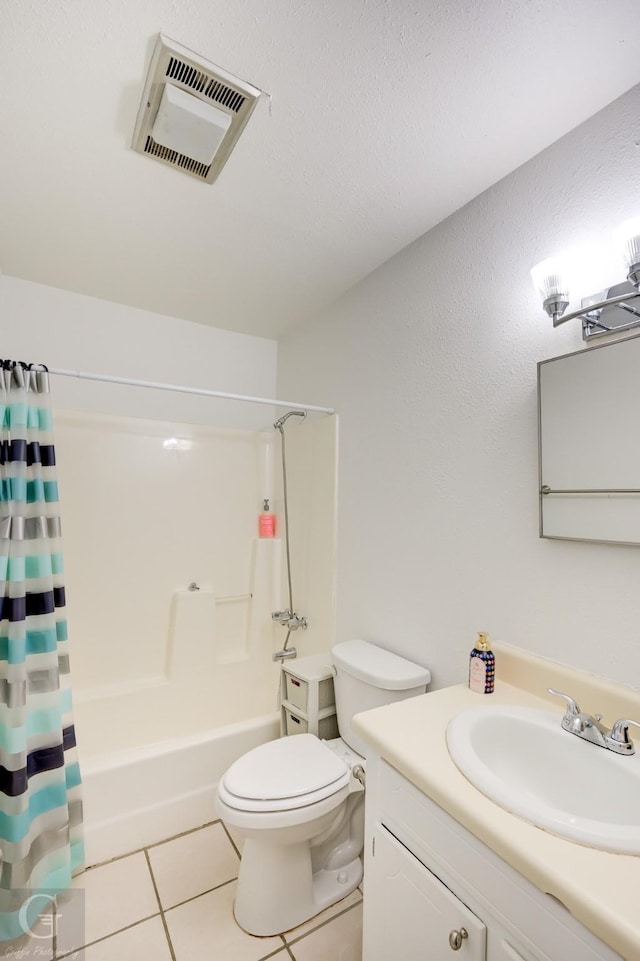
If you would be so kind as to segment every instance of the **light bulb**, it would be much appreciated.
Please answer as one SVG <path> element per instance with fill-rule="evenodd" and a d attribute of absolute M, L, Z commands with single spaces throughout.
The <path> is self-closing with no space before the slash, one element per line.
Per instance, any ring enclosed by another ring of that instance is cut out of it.
<path fill-rule="evenodd" d="M 635 217 L 625 221 L 614 230 L 612 235 L 614 242 L 619 249 L 629 273 L 627 278 L 637 287 L 640 273 L 640 231 L 640 217 Z"/>

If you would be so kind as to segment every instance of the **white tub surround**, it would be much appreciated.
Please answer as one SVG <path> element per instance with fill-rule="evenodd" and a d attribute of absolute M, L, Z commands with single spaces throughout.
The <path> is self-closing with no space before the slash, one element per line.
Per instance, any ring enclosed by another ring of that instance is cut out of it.
<path fill-rule="evenodd" d="M 495 694 L 478 696 L 462 684 L 355 716 L 353 723 L 355 731 L 368 742 L 383 759 L 541 891 L 558 899 L 579 922 L 626 959 L 640 959 L 640 916 L 638 912 L 638 892 L 640 888 L 640 857 L 608 853 L 555 837 L 498 807 L 469 783 L 450 758 L 444 736 L 449 720 L 461 712 L 480 703 L 519 705 L 557 713 L 559 725 L 564 710 L 560 702 L 545 691 L 550 686 L 571 694 L 586 712 L 601 713 L 609 726 L 620 717 L 640 718 L 640 691 L 614 684 L 501 644 L 495 644 L 497 675 Z"/>

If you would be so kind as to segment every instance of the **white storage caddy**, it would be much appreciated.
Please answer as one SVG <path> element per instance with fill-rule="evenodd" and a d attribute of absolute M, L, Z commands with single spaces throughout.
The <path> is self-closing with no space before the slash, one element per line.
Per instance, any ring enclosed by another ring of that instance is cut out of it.
<path fill-rule="evenodd" d="M 281 735 L 310 733 L 327 740 L 338 737 L 338 731 L 333 680 L 334 672 L 329 652 L 283 663 L 281 674 Z"/>

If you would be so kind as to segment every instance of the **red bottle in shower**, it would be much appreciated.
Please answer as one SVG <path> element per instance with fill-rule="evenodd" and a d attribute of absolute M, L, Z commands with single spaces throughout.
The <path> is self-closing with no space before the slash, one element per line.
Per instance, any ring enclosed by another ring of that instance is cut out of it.
<path fill-rule="evenodd" d="M 264 499 L 263 504 L 263 512 L 259 516 L 259 538 L 273 538 L 275 535 L 275 515 L 270 510 L 269 499 Z"/>

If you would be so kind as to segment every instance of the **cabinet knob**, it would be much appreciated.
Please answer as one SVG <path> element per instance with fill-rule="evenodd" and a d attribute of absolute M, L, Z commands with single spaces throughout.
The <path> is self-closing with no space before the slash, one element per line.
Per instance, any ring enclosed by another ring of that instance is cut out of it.
<path fill-rule="evenodd" d="M 456 951 L 460 949 L 464 940 L 468 938 L 468 932 L 463 926 L 458 930 L 452 930 L 449 935 L 449 944 L 452 950 Z"/>

